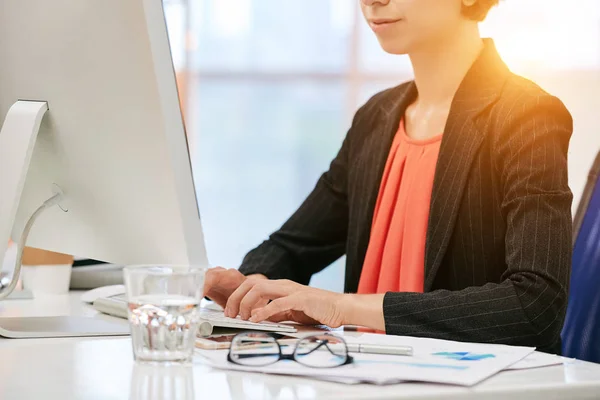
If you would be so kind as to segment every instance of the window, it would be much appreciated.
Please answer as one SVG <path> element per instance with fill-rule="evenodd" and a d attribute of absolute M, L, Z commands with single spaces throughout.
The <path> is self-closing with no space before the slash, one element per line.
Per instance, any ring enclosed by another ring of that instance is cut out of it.
<path fill-rule="evenodd" d="M 164 0 L 174 58 L 185 107 L 186 122 L 192 145 L 193 164 L 210 262 L 228 267 L 238 267 L 245 254 L 281 225 L 303 201 L 338 150 L 355 110 L 376 92 L 412 77 L 408 58 L 385 54 L 363 20 L 356 0 L 201 0 Z M 544 82 L 552 92 L 569 100 L 576 119 L 590 122 L 576 127 L 582 139 L 574 139 L 577 151 L 588 152 L 573 162 L 572 183 L 575 193 L 585 182 L 586 158 L 597 151 L 590 143 L 593 116 L 574 84 L 565 84 L 564 76 L 573 77 L 573 69 L 597 75 L 600 68 L 600 3 L 596 0 L 579 0 L 576 6 L 561 0 L 505 0 L 482 26 L 483 33 L 494 37 L 501 53 L 514 71 Z M 312 284 L 334 290 L 343 290 L 343 260 L 313 278 Z"/>

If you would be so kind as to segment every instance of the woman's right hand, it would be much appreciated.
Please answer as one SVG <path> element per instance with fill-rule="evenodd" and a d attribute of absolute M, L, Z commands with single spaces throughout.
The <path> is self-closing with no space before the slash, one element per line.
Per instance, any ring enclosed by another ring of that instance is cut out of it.
<path fill-rule="evenodd" d="M 209 298 L 220 306 L 224 308 L 230 296 L 242 283 L 248 279 L 268 279 L 263 275 L 257 274 L 255 275 L 245 276 L 236 269 L 227 269 L 220 267 L 216 267 L 208 270 L 206 274 L 204 286 L 204 296 Z"/>

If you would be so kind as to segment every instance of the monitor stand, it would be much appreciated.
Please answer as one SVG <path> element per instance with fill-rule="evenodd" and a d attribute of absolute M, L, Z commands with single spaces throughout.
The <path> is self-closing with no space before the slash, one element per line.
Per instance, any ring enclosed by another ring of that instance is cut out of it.
<path fill-rule="evenodd" d="M 8 112 L 0 132 L 0 258 L 5 256 L 30 163 L 42 120 L 48 108 L 47 103 L 42 101 L 17 101 Z M 0 337 L 11 338 L 42 338 L 128 335 L 130 330 L 126 321 L 110 321 L 99 318 L 87 317 L 57 316 L 55 317 L 30 317 L 0 318 Z M 56 188 L 54 196 L 48 200 L 35 212 L 27 223 L 18 246 L 17 264 L 10 285 L 0 292 L 0 300 L 9 296 L 13 291 L 19 278 L 22 255 L 28 233 L 37 216 L 46 209 L 59 204 L 63 197 L 60 188 Z"/>
<path fill-rule="evenodd" d="M 0 257 L 3 258 L 6 252 L 24 187 L 27 174 L 42 120 L 48 108 L 47 102 L 23 101 L 17 101 L 9 110 L 0 131 Z"/>
<path fill-rule="evenodd" d="M 24 289 L 20 289 L 22 290 L 16 290 L 9 294 L 7 298 L 4 300 L 29 300 L 34 298 L 32 293 L 30 290 Z"/>

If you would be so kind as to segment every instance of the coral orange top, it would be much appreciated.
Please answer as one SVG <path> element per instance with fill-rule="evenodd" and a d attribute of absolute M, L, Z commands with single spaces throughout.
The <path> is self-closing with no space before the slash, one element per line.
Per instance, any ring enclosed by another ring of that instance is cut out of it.
<path fill-rule="evenodd" d="M 385 293 L 389 291 L 398 292 L 423 292 L 424 282 L 424 264 L 425 246 L 434 176 L 442 135 L 423 140 L 415 140 L 408 137 L 402 119 L 398 132 L 395 137 L 385 167 L 374 214 L 370 240 L 358 288 L 358 294 Z"/>

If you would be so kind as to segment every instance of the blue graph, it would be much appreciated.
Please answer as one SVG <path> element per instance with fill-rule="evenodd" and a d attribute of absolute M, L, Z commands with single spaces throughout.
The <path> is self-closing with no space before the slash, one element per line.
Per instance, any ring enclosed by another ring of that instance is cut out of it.
<path fill-rule="evenodd" d="M 391 361 L 393 360 L 387 361 L 361 360 L 355 360 L 354 364 L 362 365 L 375 364 L 383 364 L 398 365 L 412 367 L 431 369 L 442 369 L 461 370 L 465 370 L 470 367 L 465 366 L 447 365 L 441 364 L 423 363 L 407 362 Z"/>
<path fill-rule="evenodd" d="M 490 358 L 495 358 L 495 355 L 491 354 L 480 354 L 468 352 L 439 352 L 432 355 L 437 356 L 443 357 L 448 359 L 464 361 L 477 361 Z"/>

